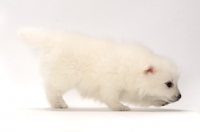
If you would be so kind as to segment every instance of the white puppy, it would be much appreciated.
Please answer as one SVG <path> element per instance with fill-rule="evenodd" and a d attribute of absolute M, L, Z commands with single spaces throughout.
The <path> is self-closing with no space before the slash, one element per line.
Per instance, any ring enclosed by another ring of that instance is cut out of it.
<path fill-rule="evenodd" d="M 139 44 L 100 39 L 95 39 L 82 35 L 70 33 L 61 34 L 53 32 L 47 32 L 42 30 L 30 28 L 20 30 L 20 37 L 27 43 L 31 44 L 41 50 L 42 73 L 44 78 L 45 90 L 47 99 L 53 108 L 66 108 L 68 107 L 62 97 L 64 93 L 73 88 L 77 89 L 83 97 L 88 97 L 105 103 L 110 108 L 113 110 L 119 110 L 124 111 L 131 109 L 120 102 L 126 102 L 141 106 L 163 106 L 169 103 L 177 101 L 182 97 L 177 87 L 178 75 L 176 66 L 168 59 L 154 53 L 149 49 Z"/>

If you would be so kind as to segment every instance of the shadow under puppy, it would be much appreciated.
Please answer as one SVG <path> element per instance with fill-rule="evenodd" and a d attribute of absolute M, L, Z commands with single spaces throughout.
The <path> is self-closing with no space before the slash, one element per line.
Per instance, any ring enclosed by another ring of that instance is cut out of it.
<path fill-rule="evenodd" d="M 41 56 L 41 69 L 44 80 L 46 96 L 52 108 L 66 108 L 68 107 L 63 98 L 63 94 L 75 87 L 80 93 L 82 97 L 92 98 L 99 101 L 104 102 L 107 106 L 113 110 L 124 111 L 130 110 L 131 109 L 128 107 L 119 102 L 123 102 L 131 103 L 137 106 L 141 106 L 145 107 L 152 106 L 163 106 L 179 100 L 181 96 L 177 86 L 177 83 L 179 75 L 177 68 L 173 62 L 167 58 L 156 54 L 146 47 L 138 43 L 120 42 L 112 40 L 100 39 L 96 39 L 83 35 L 72 33 L 64 33 L 50 32 L 33 28 L 23 28 L 19 33 L 22 40 L 27 43 L 39 49 Z"/>

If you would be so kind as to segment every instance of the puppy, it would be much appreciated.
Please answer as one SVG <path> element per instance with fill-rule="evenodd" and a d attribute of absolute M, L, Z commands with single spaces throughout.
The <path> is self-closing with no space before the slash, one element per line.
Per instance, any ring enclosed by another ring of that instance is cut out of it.
<path fill-rule="evenodd" d="M 49 32 L 38 29 L 30 28 L 20 29 L 20 36 L 23 41 L 30 44 L 39 49 L 41 53 L 41 69 L 44 81 L 46 97 L 52 108 L 66 108 L 68 107 L 62 96 L 68 91 L 73 88 L 76 88 L 80 93 L 82 97 L 92 98 L 104 103 L 113 110 L 120 111 L 127 111 L 131 109 L 127 106 L 124 105 L 120 102 L 125 102 L 133 104 L 136 106 L 142 106 L 146 107 L 151 106 L 164 106 L 170 103 L 178 101 L 181 97 L 181 95 L 178 89 L 177 84 L 179 74 L 177 68 L 173 62 L 165 57 L 156 54 L 145 46 L 136 43 L 120 42 L 112 40 L 100 39 L 94 39 L 83 35 L 72 33 L 67 33 L 63 34 L 54 32 Z"/>

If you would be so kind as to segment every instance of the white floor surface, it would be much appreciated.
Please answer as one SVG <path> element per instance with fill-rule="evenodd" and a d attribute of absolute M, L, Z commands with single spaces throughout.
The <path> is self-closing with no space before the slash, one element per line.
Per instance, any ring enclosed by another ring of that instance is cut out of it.
<path fill-rule="evenodd" d="M 127 112 L 120 112 L 112 111 L 106 107 L 90 100 L 82 100 L 75 91 L 70 91 L 65 97 L 66 102 L 69 106 L 69 109 L 51 109 L 46 101 L 42 88 L 38 88 L 32 89 L 21 89 L 17 88 L 13 89 L 9 88 L 3 89 L 0 94 L 1 99 L 0 102 L 0 132 L 200 132 L 200 106 L 179 106 L 178 103 L 171 104 L 167 106 L 159 108 L 148 108 L 144 109 L 136 108 L 132 108 L 132 110 Z"/>
<path fill-rule="evenodd" d="M 77 108 L 61 109 L 39 108 L 26 108 L 22 109 L 9 109 L 5 112 L 1 114 L 0 126 L 1 125 L 0 131 L 3 132 L 108 132 L 157 132 L 200 132 L 200 112 L 197 107 L 197 109 L 176 109 L 172 108 L 164 109 L 166 108 L 158 109 L 151 108 L 145 109 L 132 109 L 132 111 L 124 112 L 118 112 L 112 111 L 106 108 Z"/>

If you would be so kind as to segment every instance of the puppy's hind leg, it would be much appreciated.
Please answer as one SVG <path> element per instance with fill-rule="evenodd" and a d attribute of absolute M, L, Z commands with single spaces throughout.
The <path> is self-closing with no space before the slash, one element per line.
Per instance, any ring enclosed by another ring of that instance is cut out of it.
<path fill-rule="evenodd" d="M 68 107 L 64 100 L 62 96 L 62 94 L 59 90 L 51 88 L 47 87 L 49 88 L 45 88 L 46 97 L 49 103 L 52 108 L 68 108 Z"/>

